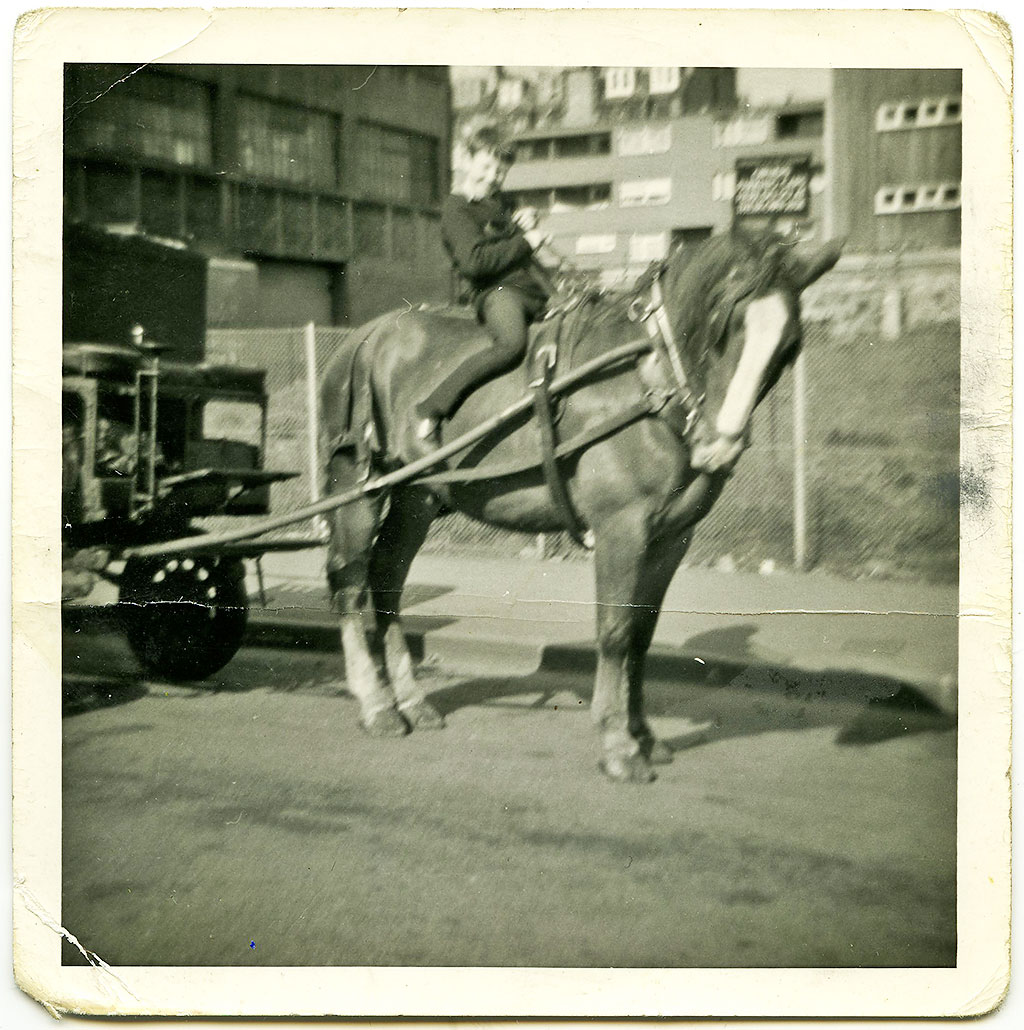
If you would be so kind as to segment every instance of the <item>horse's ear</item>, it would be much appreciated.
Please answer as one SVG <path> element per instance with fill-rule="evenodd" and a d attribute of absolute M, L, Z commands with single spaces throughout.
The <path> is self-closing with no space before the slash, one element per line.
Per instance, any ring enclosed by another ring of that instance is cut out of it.
<path fill-rule="evenodd" d="M 798 290 L 801 291 L 826 273 L 839 261 L 846 239 L 833 239 L 824 244 L 816 250 L 806 255 L 791 254 L 786 261 L 786 268 Z"/>

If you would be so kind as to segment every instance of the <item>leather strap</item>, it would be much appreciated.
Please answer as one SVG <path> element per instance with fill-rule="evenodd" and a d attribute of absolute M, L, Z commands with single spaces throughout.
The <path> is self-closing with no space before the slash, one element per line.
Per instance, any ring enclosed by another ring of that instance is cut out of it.
<path fill-rule="evenodd" d="M 553 355 L 550 361 L 547 354 L 541 353 L 539 375 L 530 385 L 541 448 L 541 465 L 552 501 L 562 517 L 567 531 L 576 542 L 584 546 L 584 536 L 585 530 L 573 505 L 555 454 L 557 444 L 550 390 L 554 367 Z"/>
<path fill-rule="evenodd" d="M 665 400 L 650 395 L 624 408 L 555 447 L 554 454 L 557 461 L 584 450 L 592 444 L 643 418 L 659 415 Z M 418 477 L 415 481 L 417 485 L 433 486 L 466 483 L 519 475 L 537 468 L 540 463 L 535 458 L 487 465 L 451 469 Z"/>

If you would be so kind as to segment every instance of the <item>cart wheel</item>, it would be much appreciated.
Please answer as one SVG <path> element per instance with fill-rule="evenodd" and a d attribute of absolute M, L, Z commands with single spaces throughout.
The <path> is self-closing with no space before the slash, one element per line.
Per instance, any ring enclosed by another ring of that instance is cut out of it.
<path fill-rule="evenodd" d="M 247 621 L 248 607 L 244 564 L 240 559 L 214 556 L 180 558 L 129 559 L 121 578 L 119 600 L 128 641 L 135 656 L 148 671 L 172 680 L 202 679 L 221 669 L 234 655 L 241 644 Z"/>

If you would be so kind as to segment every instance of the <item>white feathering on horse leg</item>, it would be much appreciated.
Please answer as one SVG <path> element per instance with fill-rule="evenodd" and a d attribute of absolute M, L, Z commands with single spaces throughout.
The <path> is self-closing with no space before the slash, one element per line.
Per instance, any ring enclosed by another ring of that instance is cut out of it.
<path fill-rule="evenodd" d="M 781 294 L 775 293 L 750 302 L 744 316 L 745 339 L 742 353 L 717 416 L 716 431 L 723 436 L 737 438 L 745 431 L 759 395 L 763 376 L 781 341 L 783 332 L 789 318 L 789 311 Z"/>
<path fill-rule="evenodd" d="M 385 630 L 383 640 L 385 663 L 389 678 L 400 708 L 421 703 L 426 696 L 414 676 L 412 656 L 409 651 L 401 625 L 397 622 L 392 622 Z"/>
<path fill-rule="evenodd" d="M 394 706 L 394 696 L 381 685 L 368 644 L 360 615 L 358 613 L 342 615 L 340 629 L 348 689 L 359 702 L 363 720 L 368 721 L 378 713 Z"/>

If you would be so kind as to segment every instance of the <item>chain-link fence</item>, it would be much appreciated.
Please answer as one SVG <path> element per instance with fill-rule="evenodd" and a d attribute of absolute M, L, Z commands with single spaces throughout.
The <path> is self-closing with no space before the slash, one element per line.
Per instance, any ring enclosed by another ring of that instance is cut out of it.
<path fill-rule="evenodd" d="M 787 372 L 755 414 L 752 445 L 743 456 L 715 508 L 695 532 L 687 563 L 753 569 L 793 567 L 802 556 L 804 566 L 851 575 L 880 575 L 953 582 L 957 574 L 959 491 L 959 328 L 955 325 L 920 326 L 893 340 L 832 332 L 826 322 L 806 327 L 802 370 Z M 266 467 L 300 472 L 296 479 L 272 487 L 275 514 L 299 507 L 318 495 L 318 465 L 314 453 L 316 383 L 327 361 L 348 332 L 340 328 L 210 330 L 207 359 L 266 369 L 270 403 Z M 532 535 L 500 530 L 454 514 L 436 521 L 424 549 L 505 557 L 527 556 L 586 561 L 586 555 L 566 534 Z M 317 532 L 311 523 L 290 531 Z M 794 411 L 802 427 L 794 434 Z"/>
<path fill-rule="evenodd" d="M 209 329 L 207 336 L 206 358 L 211 362 L 263 369 L 266 373 L 265 385 L 269 398 L 266 451 L 264 465 L 268 470 L 296 472 L 297 477 L 272 485 L 271 494 L 274 514 L 284 513 L 301 507 L 318 498 L 322 489 L 319 458 L 316 452 L 318 435 L 317 414 L 319 380 L 330 357 L 348 334 L 350 330 L 334 327 L 307 326 L 294 328 Z M 287 534 L 320 535 L 320 525 L 313 520 L 288 528 Z"/>

